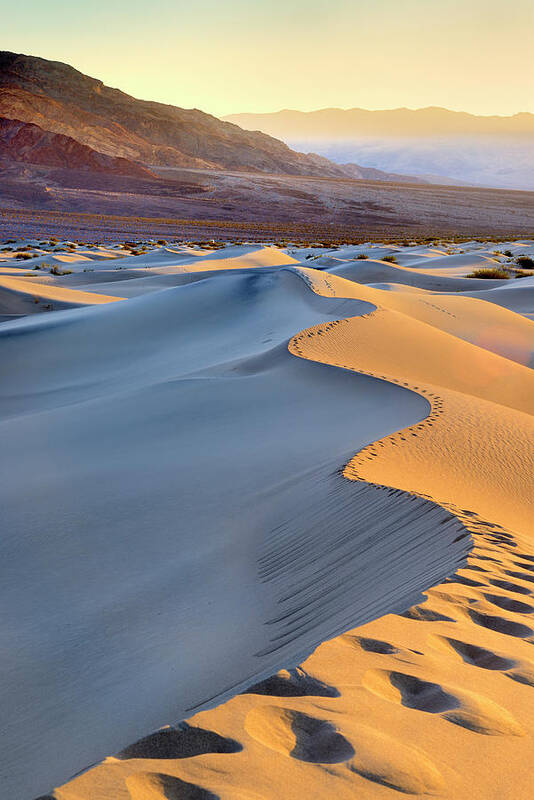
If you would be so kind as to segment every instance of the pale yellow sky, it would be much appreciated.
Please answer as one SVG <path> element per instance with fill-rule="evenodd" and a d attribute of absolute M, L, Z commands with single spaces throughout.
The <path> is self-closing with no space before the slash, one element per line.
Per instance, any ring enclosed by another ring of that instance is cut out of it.
<path fill-rule="evenodd" d="M 367 0 L 198 0 L 194 3 L 177 0 L 95 0 L 73 4 L 70 0 L 27 0 L 23 5 L 0 0 L 3 23 L 2 48 L 68 62 L 82 71 L 138 97 L 202 109 L 219 116 L 233 112 L 336 107 L 392 108 L 436 105 L 483 114 L 534 111 L 534 1 L 528 0 Z"/>

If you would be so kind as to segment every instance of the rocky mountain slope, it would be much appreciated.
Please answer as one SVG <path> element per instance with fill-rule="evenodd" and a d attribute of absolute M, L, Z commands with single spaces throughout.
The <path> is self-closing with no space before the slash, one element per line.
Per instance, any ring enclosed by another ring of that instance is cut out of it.
<path fill-rule="evenodd" d="M 296 152 L 282 142 L 260 131 L 248 131 L 195 109 L 188 110 L 164 104 L 136 99 L 78 71 L 66 64 L 4 51 L 0 53 L 0 116 L 35 124 L 48 131 L 67 136 L 103 154 L 138 161 L 155 166 L 235 170 L 251 172 L 324 177 L 395 181 L 421 180 L 352 164 L 337 164 L 318 154 Z"/>
<path fill-rule="evenodd" d="M 84 75 L 68 65 L 39 58 L 7 52 L 0 52 L 0 115 L 34 123 L 47 130 L 69 136 L 98 151 L 114 157 L 122 157 L 161 166 L 218 168 L 305 175 L 344 176 L 343 169 L 327 160 L 294 152 L 284 144 L 264 134 L 245 131 L 236 126 L 195 109 L 188 110 L 159 103 L 138 100 L 93 78 Z"/>
<path fill-rule="evenodd" d="M 127 159 L 102 154 L 68 136 L 47 131 L 34 124 L 0 117 L 0 160 L 4 161 L 80 170 L 103 172 L 142 178 L 156 178 L 155 174 L 145 167 Z"/>

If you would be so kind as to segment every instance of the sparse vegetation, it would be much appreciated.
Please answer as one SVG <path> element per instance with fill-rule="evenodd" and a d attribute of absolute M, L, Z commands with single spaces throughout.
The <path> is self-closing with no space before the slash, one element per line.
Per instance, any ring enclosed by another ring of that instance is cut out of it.
<path fill-rule="evenodd" d="M 387 255 L 389 256 L 385 256 L 382 260 L 389 263 L 397 263 L 397 259 L 395 255 Z"/>
<path fill-rule="evenodd" d="M 209 241 L 212 248 L 222 241 L 225 245 L 264 242 L 284 249 L 292 242 L 295 246 L 331 249 L 347 245 L 356 246 L 371 243 L 395 247 L 407 241 L 413 246 L 423 244 L 459 245 L 477 240 L 483 246 L 501 247 L 503 241 L 534 239 L 534 230 L 528 232 L 522 227 L 499 230 L 499 234 L 485 230 L 483 239 L 479 230 L 454 231 L 421 224 L 396 228 L 378 224 L 363 227 L 359 224 L 324 224 L 315 220 L 307 222 L 298 221 L 214 219 L 126 216 L 92 213 L 1 208 L 0 213 L 0 229 L 19 238 L 4 241 L 5 245 L 19 245 L 25 240 L 46 245 L 47 239 L 52 249 L 61 243 L 60 249 L 65 250 L 67 242 L 77 241 L 82 230 L 87 247 L 109 246 L 117 241 L 117 231 L 121 231 L 122 241 L 138 250 L 147 241 L 152 248 L 157 241 L 166 241 L 172 244 L 190 244 Z M 515 260 L 516 251 L 506 250 L 504 255 Z"/>
<path fill-rule="evenodd" d="M 368 256 L 366 254 L 362 253 L 361 253 L 357 255 L 357 260 L 368 260 Z"/>
<path fill-rule="evenodd" d="M 50 270 L 50 274 L 57 276 L 63 276 L 68 274 L 72 274 L 72 270 L 62 270 L 56 266 L 52 266 Z"/>
<path fill-rule="evenodd" d="M 495 279 L 510 279 L 510 273 L 506 270 L 495 267 L 496 268 L 482 268 L 475 270 L 467 275 L 465 276 L 468 278 Z"/>
<path fill-rule="evenodd" d="M 524 255 L 517 257 L 516 262 L 519 267 L 523 269 L 527 269 L 534 270 L 534 259 L 529 256 Z"/>

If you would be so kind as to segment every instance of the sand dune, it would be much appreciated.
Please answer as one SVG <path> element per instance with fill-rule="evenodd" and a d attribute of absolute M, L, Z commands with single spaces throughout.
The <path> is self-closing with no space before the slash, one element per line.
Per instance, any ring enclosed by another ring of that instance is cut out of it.
<path fill-rule="evenodd" d="M 58 800 L 126 800 L 330 797 L 388 798 L 398 794 L 498 800 L 513 782 L 515 797 L 527 797 L 532 741 L 533 547 L 534 401 L 532 309 L 520 291 L 531 279 L 495 282 L 463 277 L 480 263 L 500 258 L 474 242 L 455 255 L 436 248 L 346 248 L 330 252 L 252 247 L 200 255 L 179 247 L 156 248 L 146 255 L 102 262 L 102 270 L 39 278 L 41 290 L 80 296 L 81 307 L 1 324 L 2 383 L 0 411 L 6 467 L 0 483 L 6 530 L 3 637 L 9 643 L 2 695 L 3 786 L 20 800 L 53 789 L 86 765 L 123 750 L 55 791 Z M 175 723 L 127 747 L 128 743 L 167 723 Z M 398 264 L 382 261 L 397 252 Z"/>

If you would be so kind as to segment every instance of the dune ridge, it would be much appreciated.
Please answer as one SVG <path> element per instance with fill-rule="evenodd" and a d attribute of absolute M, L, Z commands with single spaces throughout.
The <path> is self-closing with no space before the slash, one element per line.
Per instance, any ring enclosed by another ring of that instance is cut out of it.
<path fill-rule="evenodd" d="M 202 309 L 202 319 L 217 320 L 217 336 L 204 342 L 194 326 L 195 312 L 182 317 L 191 363 L 182 363 L 183 385 L 258 382 L 258 392 L 241 394 L 245 405 L 265 413 L 264 393 L 277 386 L 277 407 L 296 419 L 313 405 L 319 415 L 304 419 L 302 430 L 313 431 L 314 445 L 306 451 L 305 465 L 290 464 L 285 478 L 274 460 L 276 478 L 255 495 L 255 508 L 266 508 L 262 523 L 271 536 L 259 539 L 245 566 L 257 572 L 256 595 L 266 589 L 268 601 L 258 617 L 261 641 L 256 650 L 266 671 L 246 674 L 244 654 L 229 672 L 235 677 L 216 694 L 199 693 L 198 701 L 214 705 L 245 687 L 246 692 L 145 739 L 54 791 L 58 800 L 126 800 L 145 796 L 268 800 L 272 797 L 323 796 L 386 798 L 401 794 L 458 798 L 502 798 L 513 780 L 515 797 L 529 796 L 529 776 L 524 767 L 532 753 L 532 724 L 529 712 L 534 675 L 530 651 L 534 637 L 532 593 L 532 420 L 531 321 L 522 316 L 474 297 L 357 283 L 338 276 L 335 264 L 307 267 L 305 252 L 288 249 L 289 266 L 267 267 L 264 254 L 260 266 L 220 274 L 181 260 L 183 272 L 140 278 L 138 298 L 47 317 L 64 320 L 74 353 L 82 356 L 89 336 L 113 319 L 114 349 L 121 345 L 120 322 L 126 336 L 131 320 L 153 314 L 173 342 L 180 330 L 164 308 Z M 17 407 L 7 397 L 5 409 L 19 425 L 20 401 L 24 394 L 29 420 L 42 405 L 42 396 L 32 399 L 25 373 L 33 364 L 26 361 L 18 376 Z M 12 323 L 4 330 L 17 331 L 57 343 L 51 324 L 35 318 Z M 174 404 L 178 362 L 169 349 L 147 381 L 161 381 L 161 363 L 168 360 L 169 396 Z M 342 416 L 366 427 L 367 439 L 355 450 L 338 418 Z M 92 365 L 106 376 L 102 390 L 134 380 L 103 362 Z M 69 388 L 73 417 L 99 399 L 86 403 L 84 386 Z M 283 437 L 286 454 L 293 454 L 290 432 L 269 419 L 270 438 Z M 336 254 L 356 273 L 359 265 L 349 250 Z M 146 371 L 155 358 L 149 347 L 136 365 Z M 258 481 L 265 481 L 265 451 L 254 467 Z M 519 289 L 499 284 L 513 308 Z M 128 391 L 120 394 L 121 415 L 129 416 Z M 176 686 L 169 690 L 166 708 L 176 709 Z M 487 336 L 493 323 L 508 336 Z M 401 422 L 398 411 L 409 402 L 411 412 Z M 273 309 L 277 309 L 276 338 L 272 338 Z M 282 664 L 287 668 L 272 678 L 268 673 Z M 249 331 L 244 353 L 239 333 Z M 54 390 L 56 364 L 46 389 Z M 369 411 L 379 405 L 381 424 Z M 416 590 L 426 589 L 426 600 L 415 598 Z M 386 410 L 391 427 L 381 432 Z M 218 311 L 227 308 L 230 328 Z M 470 280 L 456 274 L 447 283 Z M 230 299 L 239 295 L 239 315 Z M 249 431 L 246 444 L 259 447 Z M 402 277 L 405 271 L 385 262 Z"/>

